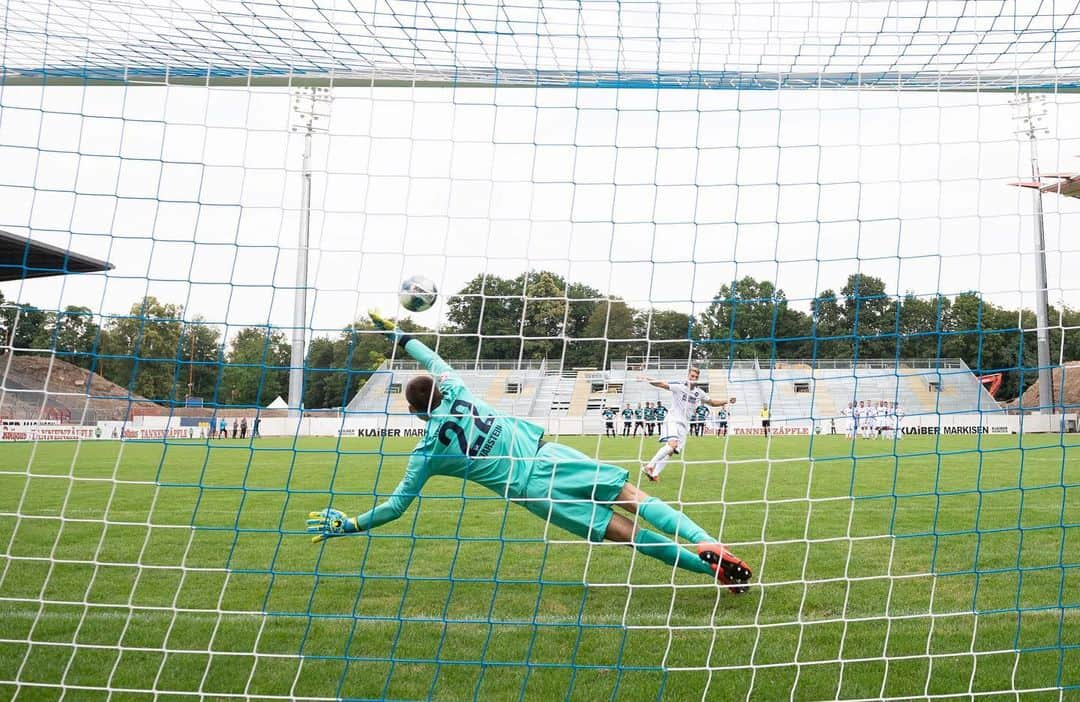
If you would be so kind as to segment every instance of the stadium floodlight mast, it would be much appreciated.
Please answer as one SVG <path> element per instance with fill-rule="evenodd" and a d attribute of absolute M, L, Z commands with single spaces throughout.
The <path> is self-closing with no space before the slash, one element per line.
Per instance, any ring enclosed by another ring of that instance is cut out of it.
<path fill-rule="evenodd" d="M 301 208 L 298 237 L 290 364 L 288 390 L 288 403 L 290 416 L 301 418 L 303 407 L 304 369 L 306 354 L 306 325 L 311 197 L 311 164 L 312 138 L 315 132 L 326 132 L 325 122 L 328 118 L 331 96 L 329 87 L 297 87 L 293 93 L 293 109 L 295 120 L 290 131 L 304 135 L 304 145 L 301 172 Z"/>
<path fill-rule="evenodd" d="M 1039 413 L 1053 413 L 1053 408 L 1049 332 L 1048 297 L 1044 213 L 1042 200 L 1041 177 L 1038 161 L 1037 136 L 1039 132 L 1048 133 L 1046 128 L 1038 125 L 1046 113 L 1043 103 L 1045 96 L 1027 93 L 1011 103 L 1019 109 L 1016 118 L 1021 124 L 1017 134 L 1026 136 L 1029 142 L 1030 162 L 1033 190 L 1034 222 L 1035 292 L 1038 375 Z"/>

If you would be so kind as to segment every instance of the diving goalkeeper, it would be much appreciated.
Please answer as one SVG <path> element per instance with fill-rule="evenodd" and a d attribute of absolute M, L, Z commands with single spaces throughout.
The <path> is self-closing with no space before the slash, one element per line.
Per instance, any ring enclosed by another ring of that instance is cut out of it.
<path fill-rule="evenodd" d="M 398 330 L 395 324 L 372 311 L 371 320 L 432 375 L 417 375 L 406 384 L 405 395 L 410 411 L 427 424 L 426 433 L 410 456 L 405 475 L 388 499 L 366 513 L 350 517 L 335 508 L 310 513 L 307 528 L 316 543 L 330 538 L 365 532 L 401 517 L 429 478 L 438 474 L 471 480 L 520 505 L 542 519 L 593 542 L 609 541 L 624 543 L 667 564 L 711 576 L 737 594 L 746 591 L 752 574 L 749 567 L 726 549 L 687 516 L 629 483 L 627 470 L 593 460 L 575 449 L 543 439 L 543 429 L 528 421 L 498 415 L 472 393 L 441 358 L 420 341 Z M 636 525 L 632 519 L 614 511 L 616 506 L 695 547 L 693 552 L 660 533 Z"/>

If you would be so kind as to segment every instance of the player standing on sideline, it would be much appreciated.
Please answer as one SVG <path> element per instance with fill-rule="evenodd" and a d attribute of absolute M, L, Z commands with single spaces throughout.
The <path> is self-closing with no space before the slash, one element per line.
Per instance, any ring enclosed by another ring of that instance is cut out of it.
<path fill-rule="evenodd" d="M 691 425 L 692 430 L 691 435 L 704 436 L 704 429 L 710 413 L 709 408 L 705 405 L 700 405 L 696 408 L 693 421 Z"/>
<path fill-rule="evenodd" d="M 633 413 L 634 417 L 634 424 L 633 435 L 637 437 L 639 427 L 644 435 L 644 421 L 643 423 L 644 411 L 640 402 Z"/>
<path fill-rule="evenodd" d="M 687 381 L 669 383 L 644 376 L 638 377 L 642 382 L 646 382 L 655 387 L 671 391 L 673 399 L 672 404 L 673 421 L 671 427 L 663 426 L 659 440 L 664 443 L 651 460 L 641 469 L 651 481 L 658 481 L 661 473 L 671 456 L 682 451 L 689 431 L 689 421 L 695 407 L 699 404 L 704 403 L 714 407 L 721 407 L 735 402 L 734 396 L 728 400 L 713 400 L 703 391 L 693 385 L 700 376 L 700 370 L 692 365 L 688 370 Z M 666 419 L 668 408 L 661 406 Z"/>
<path fill-rule="evenodd" d="M 645 436 L 653 436 L 655 415 L 651 402 L 646 402 L 643 413 L 645 424 Z"/>
<path fill-rule="evenodd" d="M 609 436 L 614 437 L 616 436 L 614 425 L 615 411 L 610 407 L 605 407 L 602 413 L 602 415 L 605 421 L 605 437 Z"/>
<path fill-rule="evenodd" d="M 633 411 L 628 404 L 622 411 L 623 425 L 623 430 L 622 435 L 629 438 L 631 430 L 631 424 L 633 416 Z"/>
<path fill-rule="evenodd" d="M 770 436 L 771 420 L 771 416 L 769 406 L 767 404 L 762 406 L 760 413 L 761 425 L 765 436 Z"/>
<path fill-rule="evenodd" d="M 258 416 L 257 415 L 253 421 L 252 428 L 252 439 L 259 438 L 260 434 L 261 417 Z"/>
<path fill-rule="evenodd" d="M 662 435 L 667 433 L 666 426 L 666 418 L 669 410 L 659 401 L 657 401 L 654 411 L 656 417 L 658 433 Z"/>
<path fill-rule="evenodd" d="M 429 478 L 439 474 L 471 480 L 520 505 L 542 519 L 592 542 L 610 541 L 624 543 L 671 566 L 709 575 L 736 593 L 746 592 L 752 571 L 685 514 L 630 484 L 627 470 L 599 462 L 570 447 L 544 440 L 542 428 L 525 420 L 502 416 L 475 397 L 445 361 L 418 340 L 396 329 L 396 325 L 371 312 L 372 321 L 433 375 L 417 375 L 406 384 L 405 393 L 410 412 L 427 423 L 425 434 L 411 454 L 404 477 L 387 500 L 361 515 L 350 517 L 333 507 L 308 514 L 307 529 L 315 543 L 331 538 L 368 531 L 402 516 Z M 616 505 L 651 525 L 694 546 L 694 552 L 614 511 Z"/>
<path fill-rule="evenodd" d="M 246 416 L 243 416 L 240 421 L 240 438 L 245 439 L 247 435 L 248 428 L 248 424 Z"/>
<path fill-rule="evenodd" d="M 717 410 L 717 434 L 726 437 L 728 433 L 728 410 L 726 407 L 722 407 Z"/>

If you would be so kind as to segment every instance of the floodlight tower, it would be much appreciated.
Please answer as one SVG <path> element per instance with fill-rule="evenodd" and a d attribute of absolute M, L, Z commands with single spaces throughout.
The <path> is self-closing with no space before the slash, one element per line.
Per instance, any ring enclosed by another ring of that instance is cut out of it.
<path fill-rule="evenodd" d="M 303 409 L 304 370 L 306 354 L 306 320 L 311 199 L 311 159 L 313 134 L 326 132 L 331 95 L 328 87 L 301 87 L 293 91 L 293 109 L 294 121 L 291 132 L 304 135 L 304 146 L 301 173 L 301 212 L 298 237 L 291 352 L 288 391 L 289 416 L 301 418 Z"/>
<path fill-rule="evenodd" d="M 1029 143 L 1031 174 L 1033 184 L 1034 226 L 1035 287 L 1036 299 L 1038 380 L 1040 413 L 1053 413 L 1049 331 L 1047 277 L 1044 212 L 1042 199 L 1041 176 L 1038 163 L 1037 136 L 1040 132 L 1045 134 L 1049 131 L 1039 124 L 1046 114 L 1043 104 L 1044 96 L 1026 93 L 1012 103 L 1019 109 L 1016 118 L 1021 126 L 1016 133 L 1027 138 Z"/>

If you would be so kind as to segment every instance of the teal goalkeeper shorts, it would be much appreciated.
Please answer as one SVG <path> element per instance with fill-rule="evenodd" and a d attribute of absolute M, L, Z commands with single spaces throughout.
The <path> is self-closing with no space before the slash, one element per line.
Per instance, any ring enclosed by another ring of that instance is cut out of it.
<path fill-rule="evenodd" d="M 526 486 L 525 499 L 518 499 L 528 510 L 539 517 L 576 535 L 594 542 L 602 542 L 613 513 L 611 503 L 616 500 L 629 475 L 625 469 L 600 462 L 570 447 L 556 443 L 545 443 L 539 451 Z"/>

